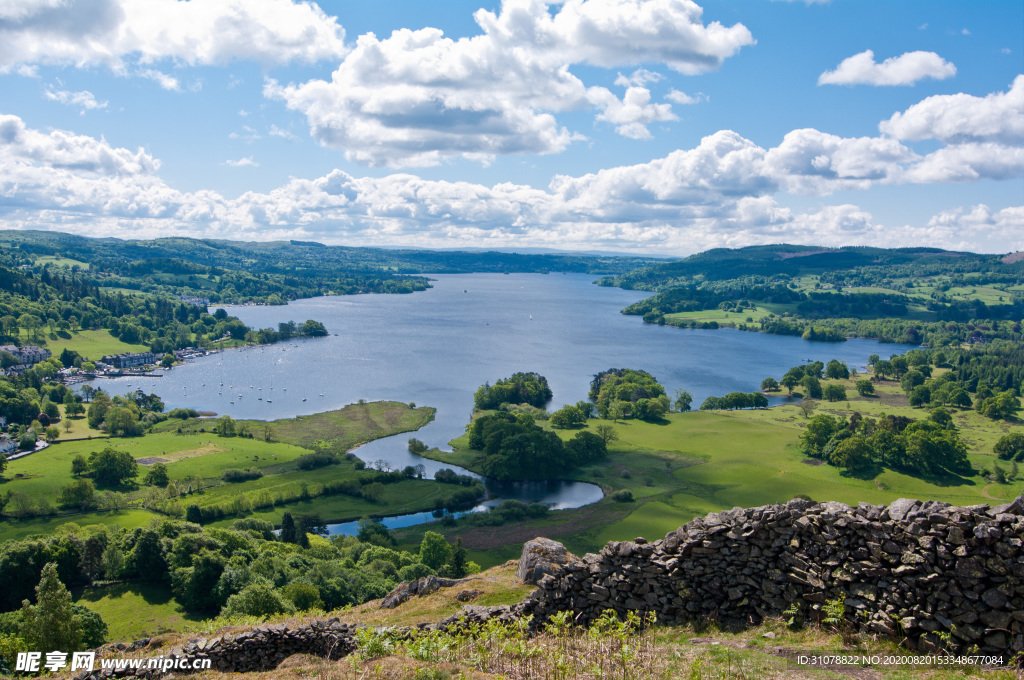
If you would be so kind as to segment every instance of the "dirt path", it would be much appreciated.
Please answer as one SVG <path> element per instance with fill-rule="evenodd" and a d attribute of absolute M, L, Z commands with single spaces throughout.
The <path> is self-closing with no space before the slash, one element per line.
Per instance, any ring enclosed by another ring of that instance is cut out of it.
<path fill-rule="evenodd" d="M 987 491 L 992 487 L 996 485 L 994 483 L 985 486 L 981 491 L 981 494 L 985 497 L 992 500 L 1000 501 L 1001 503 L 1005 503 L 1010 501 L 1014 499 L 999 498 L 991 495 Z"/>

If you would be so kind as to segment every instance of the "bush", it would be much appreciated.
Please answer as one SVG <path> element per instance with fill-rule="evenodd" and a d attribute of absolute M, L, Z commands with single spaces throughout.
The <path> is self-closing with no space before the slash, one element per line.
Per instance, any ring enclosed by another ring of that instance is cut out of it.
<path fill-rule="evenodd" d="M 197 410 L 189 408 L 175 408 L 168 412 L 168 417 L 185 420 L 186 419 L 195 418 L 199 417 L 199 413 Z"/>
<path fill-rule="evenodd" d="M 229 597 L 226 604 L 221 610 L 220 615 L 224 617 L 237 616 L 254 616 L 267 617 L 279 614 L 286 614 L 295 612 L 295 606 L 280 593 L 276 591 L 267 582 L 257 582 L 248 586 L 238 593 Z"/>
<path fill-rule="evenodd" d="M 299 456 L 296 460 L 297 468 L 301 470 L 309 470 L 336 464 L 340 464 L 340 459 L 336 456 L 330 453 L 312 453 Z"/>
<path fill-rule="evenodd" d="M 612 500 L 622 503 L 634 502 L 634 496 L 631 490 L 627 489 L 623 489 L 613 493 L 611 496 Z"/>
<path fill-rule="evenodd" d="M 224 482 L 231 483 L 236 483 L 254 480 L 262 477 L 263 473 L 259 470 L 255 468 L 251 468 L 244 470 L 233 468 L 229 468 L 222 471 L 221 477 Z"/>
<path fill-rule="evenodd" d="M 423 442 L 415 438 L 408 439 L 408 448 L 409 452 L 418 455 L 423 453 L 427 451 L 429 447 Z"/>

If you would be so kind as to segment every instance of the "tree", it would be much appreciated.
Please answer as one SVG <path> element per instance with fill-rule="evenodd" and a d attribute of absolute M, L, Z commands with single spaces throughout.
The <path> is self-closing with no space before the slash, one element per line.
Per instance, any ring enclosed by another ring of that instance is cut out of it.
<path fill-rule="evenodd" d="M 889 376 L 894 374 L 895 370 L 890 360 L 879 360 L 874 363 L 873 367 L 876 377 L 881 380 Z"/>
<path fill-rule="evenodd" d="M 805 388 L 806 392 L 805 396 L 815 399 L 820 399 L 823 395 L 822 387 L 818 378 L 812 375 L 805 375 L 800 384 Z"/>
<path fill-rule="evenodd" d="M 452 578 L 461 578 L 465 577 L 467 572 L 468 552 L 463 546 L 461 537 L 458 537 L 454 546 L 449 564 Z"/>
<path fill-rule="evenodd" d="M 114 406 L 107 409 L 104 416 L 104 420 L 108 433 L 112 436 L 127 436 L 135 433 L 135 426 L 137 422 L 137 417 L 134 411 L 125 407 Z"/>
<path fill-rule="evenodd" d="M 677 412 L 687 412 L 691 410 L 693 395 L 686 390 L 681 388 L 676 390 L 675 395 L 674 407 Z"/>
<path fill-rule="evenodd" d="M 1024 461 L 1024 433 L 1018 432 L 1012 432 L 1002 436 L 993 447 L 993 451 L 1000 459 L 1005 460 Z"/>
<path fill-rule="evenodd" d="M 52 651 L 74 652 L 82 649 L 83 632 L 81 619 L 74 613 L 71 595 L 58 576 L 56 562 L 48 562 L 43 568 L 39 584 L 36 589 L 36 604 L 32 605 L 28 600 L 23 600 L 21 612 L 20 633 L 31 650 Z"/>
<path fill-rule="evenodd" d="M 617 440 L 618 440 L 618 435 L 613 424 L 607 423 L 599 423 L 595 428 L 596 434 L 602 438 L 606 446 Z"/>
<path fill-rule="evenodd" d="M 787 389 L 789 394 L 792 394 L 793 388 L 800 383 L 800 377 L 798 377 L 794 374 L 790 372 L 784 375 L 780 383 Z"/>
<path fill-rule="evenodd" d="M 775 378 L 771 377 L 767 377 L 762 381 L 761 386 L 761 390 L 767 392 L 775 392 L 780 390 L 780 384 Z"/>
<path fill-rule="evenodd" d="M 93 452 L 89 457 L 89 467 L 96 482 L 102 486 L 117 486 L 135 478 L 138 472 L 138 466 L 134 458 L 126 451 L 120 451 L 109 446 L 100 452 Z"/>
<path fill-rule="evenodd" d="M 570 405 L 566 405 L 551 414 L 549 421 L 552 427 L 558 429 L 566 429 L 580 426 L 586 423 L 587 418 L 583 412 L 575 406 Z"/>
<path fill-rule="evenodd" d="M 844 364 L 835 359 L 831 359 L 828 363 L 825 370 L 825 377 L 831 379 L 848 379 L 850 375 L 848 367 Z"/>
<path fill-rule="evenodd" d="M 158 581 L 164 578 L 169 567 L 161 544 L 160 535 L 155 531 L 146 529 L 140 533 L 132 550 L 127 557 L 127 561 L 131 566 L 131 571 L 139 576 L 143 581 Z"/>
<path fill-rule="evenodd" d="M 873 462 L 872 456 L 873 452 L 868 442 L 860 436 L 854 436 L 841 441 L 835 448 L 831 454 L 830 461 L 835 466 L 857 472 L 870 468 Z"/>
<path fill-rule="evenodd" d="M 223 616 L 249 616 L 266 617 L 295 612 L 295 606 L 281 594 L 274 590 L 270 584 L 264 581 L 260 581 L 248 585 L 238 593 L 230 596 L 219 614 Z"/>
<path fill-rule="evenodd" d="M 843 401 L 847 399 L 846 391 L 843 386 L 835 383 L 830 383 L 823 388 L 823 395 L 826 400 L 832 402 Z"/>
<path fill-rule="evenodd" d="M 427 451 L 429 447 L 422 441 L 415 438 L 410 438 L 408 441 L 408 448 L 409 452 L 414 454 L 419 455 Z"/>
<path fill-rule="evenodd" d="M 46 427 L 45 434 L 45 438 L 50 442 L 54 441 L 58 439 L 60 435 L 60 431 L 58 427 L 54 426 Z"/>
<path fill-rule="evenodd" d="M 144 483 L 149 486 L 166 487 L 169 482 L 169 476 L 167 466 L 162 463 L 157 463 L 151 467 L 144 478 Z"/>
<path fill-rule="evenodd" d="M 72 483 L 61 488 L 58 497 L 58 504 L 67 508 L 75 508 L 84 511 L 92 508 L 96 506 L 95 493 L 95 488 L 91 480 L 84 479 L 80 479 Z"/>
<path fill-rule="evenodd" d="M 419 556 L 422 563 L 435 570 L 439 569 L 443 565 L 449 562 L 452 556 L 452 548 L 443 535 L 430 531 L 425 532 L 420 547 Z"/>
<path fill-rule="evenodd" d="M 287 543 L 297 543 L 297 531 L 293 516 L 290 512 L 285 512 L 282 517 L 280 536 L 280 541 Z"/>
<path fill-rule="evenodd" d="M 234 436 L 236 431 L 236 424 L 233 418 L 228 415 L 224 415 L 217 419 L 214 431 L 221 436 L 224 437 Z"/>
<path fill-rule="evenodd" d="M 165 353 L 160 362 L 160 366 L 163 368 L 170 368 L 175 362 L 175 356 L 171 353 Z"/>
<path fill-rule="evenodd" d="M 103 551 L 102 564 L 103 562 L 103 576 L 107 579 L 113 581 L 120 578 L 125 569 L 125 554 L 113 540 Z"/>
<path fill-rule="evenodd" d="M 817 407 L 818 403 L 808 398 L 804 398 L 798 403 L 798 407 L 799 407 L 805 419 L 810 417 L 810 415 Z"/>
<path fill-rule="evenodd" d="M 863 379 L 857 381 L 855 386 L 859 395 L 864 396 L 868 396 L 874 393 L 874 389 L 873 385 L 869 379 Z"/>

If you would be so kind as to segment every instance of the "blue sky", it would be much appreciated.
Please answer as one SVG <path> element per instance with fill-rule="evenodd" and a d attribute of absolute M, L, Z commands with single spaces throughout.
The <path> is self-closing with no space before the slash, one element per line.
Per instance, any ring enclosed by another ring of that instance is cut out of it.
<path fill-rule="evenodd" d="M 713 247 L 785 242 L 827 245 L 931 246 L 1005 253 L 1024 247 L 1024 8 L 1019 1 L 958 2 L 605 0 L 473 2 L 234 0 L 0 0 L 0 228 L 50 229 L 122 238 L 172 235 L 259 240 L 291 238 L 341 244 L 434 247 L 550 248 L 683 255 Z"/>

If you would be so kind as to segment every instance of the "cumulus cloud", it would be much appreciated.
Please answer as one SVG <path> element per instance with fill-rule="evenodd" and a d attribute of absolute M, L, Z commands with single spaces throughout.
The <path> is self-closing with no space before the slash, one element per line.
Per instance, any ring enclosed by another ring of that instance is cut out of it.
<path fill-rule="evenodd" d="M 237 160 L 226 160 L 225 163 L 228 167 L 259 167 L 259 163 L 255 161 L 251 155 Z"/>
<path fill-rule="evenodd" d="M 181 192 L 167 185 L 156 173 L 160 164 L 145 151 L 113 147 L 104 140 L 64 131 L 34 131 L 16 116 L 0 116 L 0 218 L 8 228 L 51 228 L 89 234 L 147 236 L 178 234 L 255 239 L 292 238 L 358 245 L 454 246 L 535 246 L 686 253 L 705 248 L 775 242 L 899 245 L 921 243 L 960 248 L 963 238 L 994 244 L 1018 243 L 1023 209 L 995 211 L 980 208 L 942 213 L 924 225 L 885 225 L 854 204 L 822 205 L 800 213 L 778 202 L 787 192 L 825 196 L 839 190 L 864 189 L 879 184 L 967 181 L 984 177 L 1020 177 L 1024 172 L 1021 149 L 1000 156 L 1007 147 L 991 141 L 949 145 L 921 156 L 893 137 L 845 138 L 812 129 L 792 130 L 777 147 L 766 149 L 728 129 L 706 136 L 693 148 L 676 150 L 645 163 L 609 168 L 579 176 L 557 175 L 546 187 L 429 180 L 408 173 L 359 178 L 338 170 L 313 179 L 294 178 L 270 192 L 248 192 L 231 200 L 214 191 Z M 257 165 L 251 156 L 224 162 L 233 168 Z"/>
<path fill-rule="evenodd" d="M 887 121 L 883 121 L 879 127 L 882 132 L 897 139 L 914 141 L 932 139 L 950 143 L 981 142 L 992 142 L 1009 145 L 1024 145 L 1024 75 L 1018 75 L 1007 91 L 994 93 L 981 97 L 961 93 L 950 95 L 931 96 L 912 106 L 902 113 L 897 112 Z"/>
<path fill-rule="evenodd" d="M 844 59 L 835 70 L 826 71 L 819 76 L 818 84 L 849 85 L 862 84 L 880 86 L 890 86 L 913 85 L 918 81 L 927 78 L 942 80 L 953 76 L 957 73 L 955 65 L 946 61 L 934 52 L 916 51 L 889 58 L 881 63 L 876 63 L 872 49 Z"/>
<path fill-rule="evenodd" d="M 129 72 L 128 60 L 148 64 L 167 59 L 186 64 L 217 64 L 245 58 L 267 64 L 317 61 L 345 54 L 344 33 L 336 18 L 327 16 L 315 3 L 295 0 L 206 0 L 202 2 L 175 0 L 36 0 L 28 2 L 0 2 L 0 72 L 13 70 L 23 64 L 48 64 L 86 66 L 104 65 L 124 74 Z"/>
<path fill-rule="evenodd" d="M 661 76 L 643 68 L 616 81 L 629 89 L 621 101 L 604 88 L 589 89 L 569 70 L 574 64 L 587 64 L 608 68 L 660 63 L 683 74 L 711 71 L 754 39 L 742 24 L 726 27 L 716 22 L 702 23 L 702 9 L 690 0 L 569 0 L 552 9 L 542 0 L 504 0 L 498 13 L 480 9 L 474 16 L 483 33 L 467 38 L 449 40 L 439 29 L 399 30 L 383 40 L 370 33 L 361 36 L 328 81 L 317 79 L 305 83 L 284 85 L 269 80 L 263 92 L 307 116 L 312 135 L 323 145 L 343 150 L 351 161 L 396 167 L 436 165 L 446 157 L 485 159 L 498 154 L 548 154 L 563 151 L 577 136 L 557 123 L 554 113 L 596 107 L 599 119 L 615 124 L 619 133 L 636 138 L 648 137 L 646 123 L 671 119 L 670 104 L 652 104 L 646 84 Z"/>
<path fill-rule="evenodd" d="M 109 102 L 105 101 L 99 102 L 92 93 L 88 91 L 73 92 L 65 90 L 56 90 L 48 89 L 44 91 L 44 97 L 49 100 L 58 102 L 72 108 L 78 108 L 83 115 L 87 111 L 107 108 Z"/>

